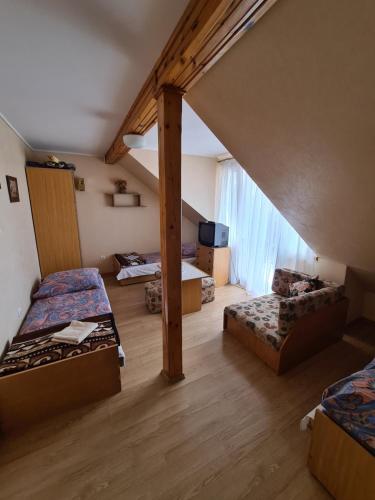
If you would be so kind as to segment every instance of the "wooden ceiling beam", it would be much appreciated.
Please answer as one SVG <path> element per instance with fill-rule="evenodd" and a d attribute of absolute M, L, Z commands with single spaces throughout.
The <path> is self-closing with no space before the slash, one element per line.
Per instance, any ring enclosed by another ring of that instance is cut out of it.
<path fill-rule="evenodd" d="M 113 142 L 105 156 L 106 163 L 115 163 L 130 150 L 123 144 L 123 136 L 128 133 L 144 134 L 157 122 L 157 101 L 155 97 L 164 85 L 172 85 L 184 92 L 188 91 L 256 21 L 260 19 L 277 0 L 191 0 L 150 74 L 130 109 Z"/>

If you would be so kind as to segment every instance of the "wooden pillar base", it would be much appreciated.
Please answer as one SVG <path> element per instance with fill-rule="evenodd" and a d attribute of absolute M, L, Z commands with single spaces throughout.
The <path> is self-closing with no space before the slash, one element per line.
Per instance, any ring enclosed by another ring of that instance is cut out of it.
<path fill-rule="evenodd" d="M 179 382 L 185 379 L 185 375 L 182 373 L 177 376 L 171 377 L 166 370 L 162 369 L 160 373 L 165 380 L 169 383 L 172 384 Z"/>

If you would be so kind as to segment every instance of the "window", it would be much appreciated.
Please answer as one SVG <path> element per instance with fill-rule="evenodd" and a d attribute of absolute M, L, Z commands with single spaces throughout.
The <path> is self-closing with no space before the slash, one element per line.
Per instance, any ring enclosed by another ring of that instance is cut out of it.
<path fill-rule="evenodd" d="M 220 163 L 217 186 L 216 220 L 229 226 L 229 244 L 232 256 L 231 261 L 230 280 L 232 284 L 239 284 L 252 294 L 259 296 L 270 292 L 273 274 L 276 267 L 285 267 L 312 274 L 314 270 L 315 257 L 314 253 L 287 221 L 258 187 L 241 166 L 234 160 L 227 160 Z"/>

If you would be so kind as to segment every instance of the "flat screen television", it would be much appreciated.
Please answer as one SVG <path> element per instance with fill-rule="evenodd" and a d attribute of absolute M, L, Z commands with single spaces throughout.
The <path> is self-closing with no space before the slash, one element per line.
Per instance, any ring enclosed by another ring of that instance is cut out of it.
<path fill-rule="evenodd" d="M 228 246 L 229 229 L 230 228 L 222 224 L 209 221 L 205 222 L 199 222 L 199 232 L 198 239 L 200 244 L 205 246 L 214 247 L 224 247 Z"/>

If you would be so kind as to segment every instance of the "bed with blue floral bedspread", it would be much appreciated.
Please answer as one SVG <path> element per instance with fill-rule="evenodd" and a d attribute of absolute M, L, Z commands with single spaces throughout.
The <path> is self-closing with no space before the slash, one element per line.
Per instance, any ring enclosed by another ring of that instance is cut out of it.
<path fill-rule="evenodd" d="M 323 394 L 322 401 L 324 412 L 361 444 L 371 453 L 375 456 L 375 357 L 364 369 L 353 374 L 339 381 L 327 388 Z"/>
<path fill-rule="evenodd" d="M 85 268 L 51 274 L 42 281 L 38 290 L 33 296 L 35 300 L 30 309 L 20 330 L 19 335 L 23 335 L 43 329 L 49 328 L 61 324 L 69 323 L 73 320 L 82 320 L 88 318 L 109 314 L 112 312 L 110 304 L 105 288 L 104 283 L 97 269 L 89 269 Z"/>
<path fill-rule="evenodd" d="M 82 268 L 53 273 L 44 278 L 33 295 L 33 302 L 19 333 L 15 337 L 0 361 L 0 429 L 2 433 L 25 427 L 33 423 L 73 408 L 112 396 L 121 390 L 120 366 L 124 365 L 125 356 L 122 350 L 114 318 L 104 285 L 98 269 L 94 268 Z M 88 321 L 97 323 L 97 327 L 83 341 L 76 345 L 57 342 L 52 338 L 54 333 L 69 325 L 72 320 Z"/>

